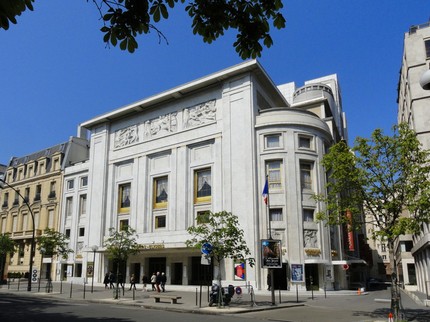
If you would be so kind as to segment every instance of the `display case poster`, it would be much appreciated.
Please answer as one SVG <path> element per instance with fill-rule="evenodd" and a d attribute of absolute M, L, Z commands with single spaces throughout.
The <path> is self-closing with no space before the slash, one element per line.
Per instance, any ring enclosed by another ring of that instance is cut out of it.
<path fill-rule="evenodd" d="M 291 270 L 292 274 L 291 281 L 294 282 L 302 282 L 304 281 L 303 274 L 303 264 L 291 264 Z"/>
<path fill-rule="evenodd" d="M 281 247 L 281 240 L 263 239 L 261 242 L 261 258 L 262 268 L 282 268 Z"/>
<path fill-rule="evenodd" d="M 234 279 L 242 281 L 242 280 L 246 280 L 246 267 L 245 263 L 241 262 L 236 262 L 235 260 L 234 267 Z"/>

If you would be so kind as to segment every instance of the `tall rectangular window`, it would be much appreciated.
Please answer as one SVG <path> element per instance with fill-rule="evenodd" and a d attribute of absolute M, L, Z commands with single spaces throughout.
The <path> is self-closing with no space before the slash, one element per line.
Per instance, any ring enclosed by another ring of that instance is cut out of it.
<path fill-rule="evenodd" d="M 87 202 L 87 196 L 88 195 L 84 194 L 80 196 L 79 210 L 79 215 L 81 216 L 86 214 Z"/>
<path fill-rule="evenodd" d="M 131 185 L 130 183 L 126 183 L 128 184 L 123 184 L 119 186 L 119 211 L 120 213 L 124 213 L 129 212 L 130 205 L 130 201 Z"/>
<path fill-rule="evenodd" d="M 311 149 L 312 147 L 312 141 L 311 137 L 305 136 L 300 135 L 298 138 L 299 142 L 299 148 L 306 149 Z"/>
<path fill-rule="evenodd" d="M 425 42 L 426 58 L 429 59 L 430 57 L 430 39 L 426 40 L 425 41 L 424 44 Z"/>
<path fill-rule="evenodd" d="M 310 163 L 305 162 L 301 162 L 300 165 L 301 185 L 302 189 L 311 190 L 312 188 L 312 164 Z"/>
<path fill-rule="evenodd" d="M 265 138 L 265 144 L 266 148 L 279 148 L 280 146 L 280 139 L 282 137 L 278 134 L 274 134 L 270 135 L 266 135 Z"/>
<path fill-rule="evenodd" d="M 314 220 L 314 210 L 312 209 L 303 209 L 303 221 L 308 222 L 313 222 Z"/>
<path fill-rule="evenodd" d="M 194 173 L 194 198 L 196 203 L 203 202 L 210 202 L 211 200 L 212 193 L 211 192 L 211 185 L 212 187 L 211 178 L 211 170 L 210 168 L 206 168 L 204 169 L 196 170 Z"/>
<path fill-rule="evenodd" d="M 82 177 L 81 176 L 81 180 L 80 183 L 81 187 L 86 187 L 88 184 L 88 177 L 86 176 Z"/>
<path fill-rule="evenodd" d="M 269 212 L 270 221 L 282 221 L 283 219 L 282 209 L 280 208 L 276 208 L 274 209 L 270 209 Z"/>
<path fill-rule="evenodd" d="M 67 183 L 67 188 L 68 190 L 72 190 L 74 187 L 74 180 L 72 179 L 70 180 L 68 180 Z"/>
<path fill-rule="evenodd" d="M 280 189 L 282 188 L 281 175 L 281 171 L 282 161 L 280 160 L 275 160 L 273 161 L 268 161 L 266 164 L 266 169 L 268 177 L 269 190 L 270 189 Z"/>
<path fill-rule="evenodd" d="M 48 196 L 48 198 L 55 198 L 56 196 L 56 190 L 55 192 L 56 186 L 56 182 L 54 181 L 53 180 L 50 184 L 50 192 Z"/>
<path fill-rule="evenodd" d="M 54 228 L 54 210 L 49 210 L 48 213 L 48 227 L 46 228 Z"/>
<path fill-rule="evenodd" d="M 73 197 L 67 197 L 66 200 L 66 215 L 67 217 L 71 217 L 72 216 L 73 208 Z"/>
<path fill-rule="evenodd" d="M 40 184 L 36 186 L 35 194 L 34 199 L 34 201 L 40 201 L 41 197 L 41 186 Z"/>
<path fill-rule="evenodd" d="M 167 207 L 168 199 L 168 178 L 169 177 L 165 176 L 164 177 L 156 178 L 154 180 L 154 208 L 165 208 Z"/>

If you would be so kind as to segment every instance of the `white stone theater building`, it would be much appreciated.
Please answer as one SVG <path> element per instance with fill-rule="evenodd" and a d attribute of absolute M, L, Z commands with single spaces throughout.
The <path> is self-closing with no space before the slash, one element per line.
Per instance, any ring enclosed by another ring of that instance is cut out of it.
<path fill-rule="evenodd" d="M 79 131 L 83 135 L 88 129 L 91 144 L 89 162 L 85 165 L 88 169 L 87 203 L 84 236 L 80 236 L 84 276 L 87 262 L 93 262 L 92 245 L 99 245 L 95 258 L 95 282 L 102 282 L 104 274 L 113 267 L 102 246 L 111 226 L 119 230 L 124 224 L 136 229 L 143 252 L 128 259 L 126 281 L 133 272 L 141 280 L 143 274 L 149 275 L 156 271 L 165 271 L 170 285 L 192 285 L 213 279 L 211 270 L 201 266 L 201 251 L 187 248 L 184 242 L 190 238 L 186 229 L 196 223 L 198 216 L 209 210 L 215 212 L 225 210 L 237 215 L 248 245 L 257 262 L 253 268 L 246 266 L 246 281 L 258 288 L 266 288 L 267 269 L 260 268 L 260 240 L 268 237 L 268 216 L 271 220 L 272 237 L 282 240 L 282 268 L 276 270 L 277 288 L 286 289 L 290 284 L 290 264 L 304 264 L 305 276 L 301 288 L 309 287 L 310 275 L 317 287 L 346 288 L 348 282 L 342 265 L 348 263 L 343 250 L 345 246 L 340 228 L 330 228 L 316 221 L 314 214 L 325 206 L 315 202 L 311 195 L 323 192 L 326 175 L 319 162 L 330 145 L 342 139 L 347 139 L 346 127 L 336 75 L 313 80 L 298 89 L 291 83 L 277 87 L 257 61 L 251 60 L 80 123 Z M 222 279 L 238 285 L 246 282 L 235 280 L 233 262 L 227 260 L 222 270 Z M 269 179 L 270 212 L 269 216 L 261 195 L 267 174 Z M 327 279 L 328 270 L 334 273 Z"/>

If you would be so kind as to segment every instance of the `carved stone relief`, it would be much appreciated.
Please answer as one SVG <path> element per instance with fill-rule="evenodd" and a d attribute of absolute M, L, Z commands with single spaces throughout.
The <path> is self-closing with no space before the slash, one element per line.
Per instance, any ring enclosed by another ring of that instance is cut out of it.
<path fill-rule="evenodd" d="M 138 129 L 137 125 L 135 125 L 116 131 L 115 134 L 114 148 L 118 148 L 126 146 L 139 141 L 138 133 Z"/>
<path fill-rule="evenodd" d="M 216 100 L 211 100 L 206 102 L 205 102 L 189 108 L 184 109 L 184 128 L 189 128 L 203 124 L 216 121 L 216 105 L 215 107 Z"/>
<path fill-rule="evenodd" d="M 304 230 L 304 247 L 307 248 L 316 248 L 318 247 L 317 234 L 317 230 Z"/>
<path fill-rule="evenodd" d="M 155 119 L 147 120 L 144 124 L 144 134 L 145 138 L 150 138 L 161 135 L 165 134 L 169 134 L 177 131 L 177 113 L 172 113 L 170 114 L 162 115 Z"/>

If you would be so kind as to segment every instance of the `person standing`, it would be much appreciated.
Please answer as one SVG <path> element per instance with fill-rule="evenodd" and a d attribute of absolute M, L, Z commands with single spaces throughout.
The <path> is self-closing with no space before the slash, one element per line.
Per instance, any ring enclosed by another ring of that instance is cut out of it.
<path fill-rule="evenodd" d="M 136 289 L 136 283 L 135 276 L 133 273 L 130 277 L 130 289 L 129 289 L 130 291 L 133 287 L 135 291 Z"/>
<path fill-rule="evenodd" d="M 161 277 L 161 286 L 162 292 L 165 292 L 165 286 L 167 279 L 167 278 L 164 272 L 162 272 Z"/>
<path fill-rule="evenodd" d="M 148 282 L 148 278 L 145 273 L 142 278 L 143 290 L 145 293 L 147 290 L 146 288 L 149 281 Z"/>
<path fill-rule="evenodd" d="M 157 290 L 156 289 L 155 287 L 156 281 L 156 276 L 155 272 L 154 272 L 151 277 L 152 292 L 153 291 Z"/>

